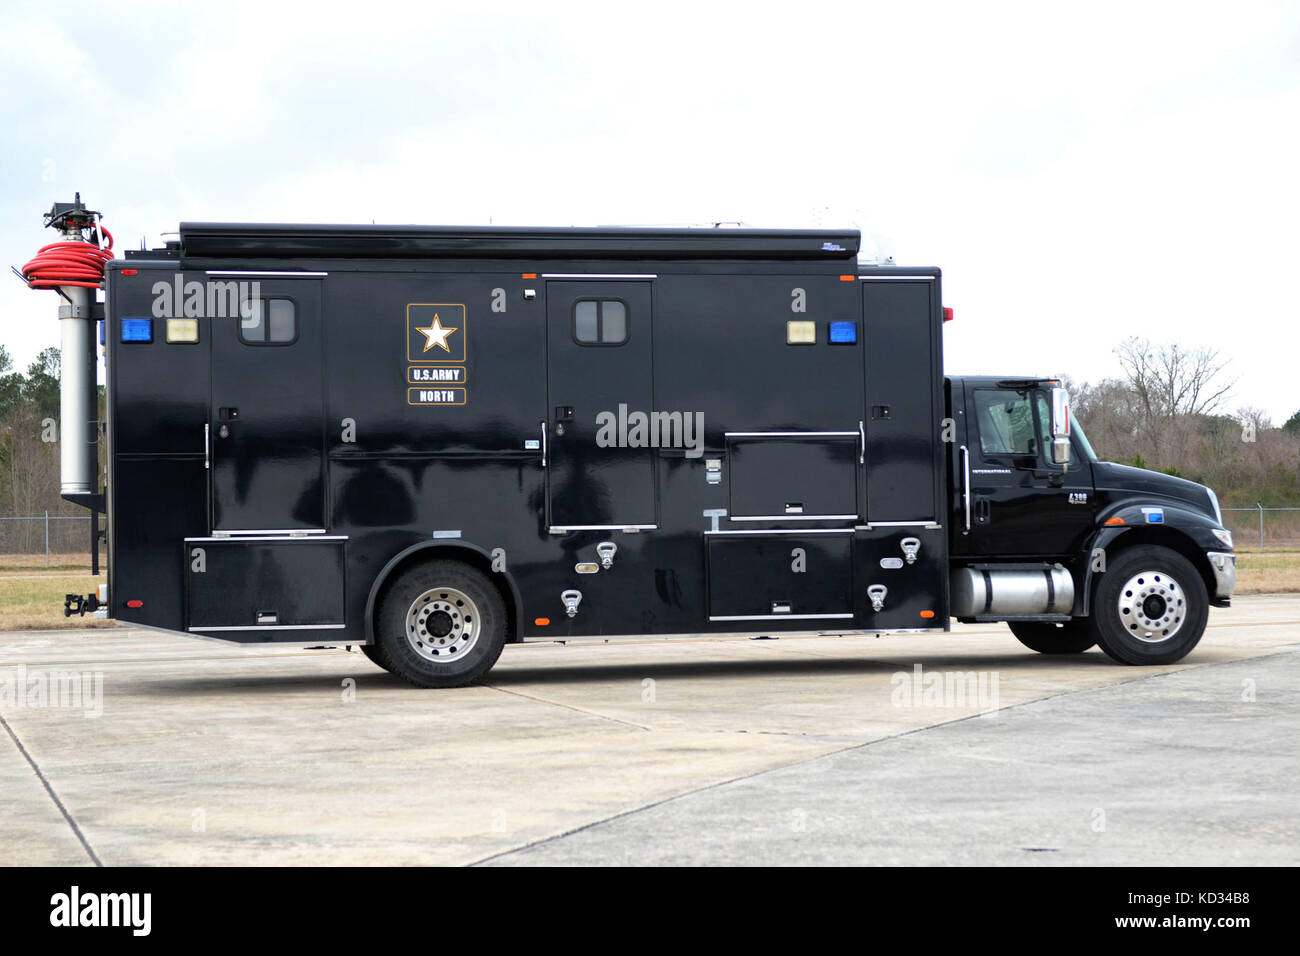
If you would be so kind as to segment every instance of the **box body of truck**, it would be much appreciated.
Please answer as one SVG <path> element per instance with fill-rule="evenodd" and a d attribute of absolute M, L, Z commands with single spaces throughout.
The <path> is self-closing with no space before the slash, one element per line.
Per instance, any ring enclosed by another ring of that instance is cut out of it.
<path fill-rule="evenodd" d="M 386 586 L 419 562 L 457 561 L 488 576 L 503 596 L 509 641 L 596 636 L 947 629 L 948 615 L 948 516 L 939 269 L 859 266 L 857 233 L 822 231 L 455 228 L 182 224 L 179 241 L 112 262 L 107 269 L 108 486 L 111 615 L 125 622 L 229 640 L 371 645 Z"/>

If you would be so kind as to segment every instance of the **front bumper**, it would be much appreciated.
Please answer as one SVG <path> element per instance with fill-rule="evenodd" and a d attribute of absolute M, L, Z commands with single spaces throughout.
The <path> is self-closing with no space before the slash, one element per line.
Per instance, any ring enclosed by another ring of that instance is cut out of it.
<path fill-rule="evenodd" d="M 1216 581 L 1212 599 L 1223 600 L 1229 598 L 1235 589 L 1236 579 L 1236 572 L 1235 553 L 1229 552 L 1208 551 L 1207 556 Z"/>

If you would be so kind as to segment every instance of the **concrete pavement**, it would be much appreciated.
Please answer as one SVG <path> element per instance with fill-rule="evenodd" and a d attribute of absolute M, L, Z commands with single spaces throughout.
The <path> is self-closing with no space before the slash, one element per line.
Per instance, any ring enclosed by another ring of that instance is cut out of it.
<path fill-rule="evenodd" d="M 102 676 L 101 717 L 74 708 L 0 703 L 0 771 L 7 799 L 0 808 L 0 864 L 303 864 L 645 862 L 1282 862 L 1293 845 L 1295 692 L 1300 625 L 1300 597 L 1258 595 L 1211 613 L 1211 630 L 1187 663 L 1163 668 L 1121 668 L 1096 651 L 1068 661 L 1033 655 L 999 625 L 960 627 L 950 635 L 527 645 L 507 648 L 486 686 L 434 692 L 408 688 L 354 653 L 274 647 L 240 648 L 144 631 L 14 632 L 0 635 L 0 683 L 25 666 L 28 681 L 62 670 Z M 1255 702 L 1239 700 L 1246 681 L 1255 681 Z"/>

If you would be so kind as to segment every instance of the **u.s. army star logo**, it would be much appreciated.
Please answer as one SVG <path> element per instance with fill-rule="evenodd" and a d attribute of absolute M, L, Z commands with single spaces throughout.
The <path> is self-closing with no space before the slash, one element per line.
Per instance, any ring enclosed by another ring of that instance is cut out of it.
<path fill-rule="evenodd" d="M 409 303 L 406 309 L 407 357 L 408 363 L 434 365 L 465 363 L 467 358 L 468 315 L 463 303 Z"/>
<path fill-rule="evenodd" d="M 426 327 L 417 327 L 417 331 L 423 334 L 427 338 L 422 351 L 427 352 L 436 347 L 450 354 L 450 349 L 447 344 L 447 337 L 458 329 L 455 327 L 444 328 L 441 324 L 440 317 L 435 313 L 433 323 Z"/>

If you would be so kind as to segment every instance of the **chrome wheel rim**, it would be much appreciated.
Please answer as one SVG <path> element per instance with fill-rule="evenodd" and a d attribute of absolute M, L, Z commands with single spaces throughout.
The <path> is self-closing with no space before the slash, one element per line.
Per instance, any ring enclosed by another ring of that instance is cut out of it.
<path fill-rule="evenodd" d="M 462 591 L 454 588 L 432 588 L 417 596 L 411 604 L 406 615 L 405 632 L 409 646 L 424 659 L 438 663 L 447 663 L 460 659 L 470 652 L 477 642 L 481 626 L 478 608 L 472 599 Z"/>
<path fill-rule="evenodd" d="M 1117 605 L 1121 624 L 1130 635 L 1145 643 L 1156 644 L 1170 640 L 1178 633 L 1186 619 L 1188 610 L 1184 590 L 1176 579 L 1166 571 L 1144 570 L 1132 576 L 1120 590 Z"/>

